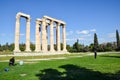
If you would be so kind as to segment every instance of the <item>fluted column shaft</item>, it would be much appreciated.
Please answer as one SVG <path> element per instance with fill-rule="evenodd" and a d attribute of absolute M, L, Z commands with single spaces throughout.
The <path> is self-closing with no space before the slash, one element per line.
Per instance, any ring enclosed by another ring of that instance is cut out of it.
<path fill-rule="evenodd" d="M 67 51 L 66 48 L 66 28 L 65 23 L 62 28 L 63 30 L 63 34 L 62 32 L 63 36 L 63 51 Z"/>
<path fill-rule="evenodd" d="M 26 50 L 24 51 L 30 52 L 31 51 L 30 48 L 30 19 L 28 17 L 26 25 Z"/>
<path fill-rule="evenodd" d="M 15 47 L 14 52 L 20 52 L 19 45 L 20 32 L 20 16 L 17 17 L 16 15 L 16 25 L 15 38 Z"/>
<path fill-rule="evenodd" d="M 61 48 L 60 43 L 60 23 L 58 23 L 56 28 L 58 28 L 56 30 L 57 36 L 56 40 L 57 38 L 56 42 L 57 40 L 57 51 L 58 51 L 62 50 L 59 48 Z"/>
<path fill-rule="evenodd" d="M 51 21 L 50 26 L 50 51 L 53 52 L 54 50 L 54 32 L 53 27 L 54 29 L 53 21 Z"/>
<path fill-rule="evenodd" d="M 46 51 L 48 51 L 48 32 L 47 27 L 48 27 L 46 22 L 46 28 L 45 26 L 46 30 Z"/>
<path fill-rule="evenodd" d="M 35 50 L 36 52 L 40 52 L 41 51 L 40 40 L 40 31 L 39 33 L 40 26 L 40 22 L 36 20 L 36 39 Z"/>
<path fill-rule="evenodd" d="M 47 38 L 46 31 L 46 20 L 47 19 L 43 18 L 42 25 L 42 51 L 45 52 L 47 51 L 47 43 L 46 36 Z"/>

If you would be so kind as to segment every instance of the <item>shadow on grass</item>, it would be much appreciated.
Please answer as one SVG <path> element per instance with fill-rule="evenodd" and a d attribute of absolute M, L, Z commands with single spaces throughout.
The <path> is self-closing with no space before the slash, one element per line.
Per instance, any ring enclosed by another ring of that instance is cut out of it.
<path fill-rule="evenodd" d="M 103 55 L 99 57 L 107 57 L 116 58 L 120 58 L 120 56 L 111 56 Z"/>
<path fill-rule="evenodd" d="M 112 74 L 108 73 L 104 74 L 100 72 L 91 70 L 92 69 L 87 69 L 83 67 L 75 66 L 77 65 L 67 64 L 69 65 L 63 65 L 58 67 L 61 68 L 65 69 L 65 72 L 61 72 L 56 69 L 52 69 L 50 68 L 42 70 L 41 70 L 39 74 L 36 74 L 36 75 L 39 79 L 40 80 L 120 80 L 120 72 L 116 73 L 117 74 Z"/>

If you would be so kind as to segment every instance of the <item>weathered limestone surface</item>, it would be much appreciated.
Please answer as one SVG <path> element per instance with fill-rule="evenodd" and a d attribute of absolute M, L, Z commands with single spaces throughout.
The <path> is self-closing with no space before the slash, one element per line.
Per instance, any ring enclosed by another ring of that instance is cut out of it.
<path fill-rule="evenodd" d="M 54 52 L 54 32 L 53 27 L 54 29 L 53 21 L 51 21 L 50 24 L 50 51 L 53 52 Z"/>
<path fill-rule="evenodd" d="M 62 28 L 63 30 L 63 51 L 67 52 L 65 51 L 67 51 L 66 48 L 66 26 L 64 24 Z"/>
<path fill-rule="evenodd" d="M 20 52 L 19 46 L 19 42 L 20 30 L 20 22 L 19 17 L 16 16 L 16 25 L 15 38 L 15 47 L 14 52 Z"/>
<path fill-rule="evenodd" d="M 45 53 L 54 52 L 63 53 L 67 52 L 66 47 L 66 23 L 60 20 L 58 20 L 54 18 L 52 18 L 48 16 L 43 16 L 43 18 L 41 19 L 37 18 L 39 19 L 36 19 L 36 26 L 35 39 L 36 37 L 35 46 L 35 52 Z M 15 39 L 15 47 L 14 52 L 21 52 L 19 47 L 20 29 L 20 17 L 22 17 L 26 18 L 26 47 L 25 51 L 27 52 L 31 52 L 30 45 L 30 19 L 31 21 L 30 15 L 29 15 L 19 12 L 18 14 L 17 12 L 16 19 L 16 24 Z M 48 33 L 47 28 L 50 27 L 50 50 L 48 50 Z M 54 27 L 56 30 L 56 45 L 57 49 L 55 52 L 54 43 L 55 45 L 54 40 Z M 61 51 L 61 45 L 60 36 L 62 36 L 63 51 L 62 49 Z M 60 31 L 62 31 L 62 35 L 60 35 Z M 60 27 L 62 27 L 62 30 L 60 30 Z"/>
<path fill-rule="evenodd" d="M 60 51 L 60 46 L 61 48 L 60 43 L 60 23 L 58 23 L 57 26 L 57 31 L 56 29 L 57 36 L 57 40 L 56 38 L 57 44 L 56 43 L 57 46 L 57 51 Z"/>
<path fill-rule="evenodd" d="M 41 19 L 43 20 L 42 23 L 42 51 L 45 52 L 47 51 L 47 42 L 46 37 L 47 39 L 46 26 L 46 19 L 45 18 Z"/>
<path fill-rule="evenodd" d="M 27 25 L 26 34 L 26 50 L 24 51 L 28 52 L 32 51 L 30 49 L 30 18 L 28 18 L 27 21 L 26 27 Z"/>
<path fill-rule="evenodd" d="M 16 19 L 16 26 L 15 39 L 15 47 L 14 52 L 20 52 L 19 45 L 20 29 L 20 17 L 23 17 L 27 19 L 26 28 L 27 28 L 26 31 L 26 50 L 24 51 L 30 52 L 31 51 L 30 48 L 30 16 L 26 14 L 19 12 L 18 14 L 17 12 Z"/>
<path fill-rule="evenodd" d="M 40 52 L 41 50 L 40 39 L 40 35 L 41 31 L 40 30 L 40 26 L 42 22 L 42 20 L 41 19 L 37 19 L 36 22 L 36 36 L 35 34 L 36 38 L 35 49 L 36 52 Z M 39 33 L 39 31 L 40 31 L 40 32 Z"/>

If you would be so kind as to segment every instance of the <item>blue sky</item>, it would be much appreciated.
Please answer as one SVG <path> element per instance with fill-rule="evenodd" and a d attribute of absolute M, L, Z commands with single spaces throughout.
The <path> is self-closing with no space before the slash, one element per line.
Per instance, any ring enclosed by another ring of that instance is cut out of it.
<path fill-rule="evenodd" d="M 107 42 L 116 41 L 115 34 L 117 28 L 120 34 L 120 0 L 0 0 L 0 44 L 5 44 L 6 42 L 11 43 L 15 42 L 14 41 L 15 29 L 15 19 L 17 12 L 22 12 L 30 15 L 31 17 L 31 37 L 30 35 L 31 42 L 35 43 L 35 26 L 36 26 L 35 22 L 36 18 L 41 18 L 45 15 L 58 19 L 65 21 L 67 25 L 66 26 L 67 40 L 67 44 L 73 45 L 72 44 L 78 39 L 79 39 L 79 43 L 82 44 L 88 45 L 91 43 L 93 43 L 93 36 L 96 31 L 98 37 L 99 43 Z M 26 22 L 27 21 L 23 18 L 21 18 L 20 23 L 21 23 L 20 28 L 20 35 L 21 33 L 20 39 L 20 43 L 25 43 Z"/>

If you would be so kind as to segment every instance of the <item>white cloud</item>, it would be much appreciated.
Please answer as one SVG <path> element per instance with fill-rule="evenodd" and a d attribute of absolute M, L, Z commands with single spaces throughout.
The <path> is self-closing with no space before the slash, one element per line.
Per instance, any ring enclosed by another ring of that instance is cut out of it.
<path fill-rule="evenodd" d="M 83 37 L 81 37 L 77 39 L 81 40 L 85 40 L 84 39 Z"/>
<path fill-rule="evenodd" d="M 87 34 L 82 37 L 88 37 L 93 36 L 91 34 Z"/>
<path fill-rule="evenodd" d="M 77 39 L 83 41 L 81 40 L 86 40 L 82 37 L 78 37 L 80 38 L 73 38 L 75 39 L 71 38 L 66 39 L 66 41 L 76 41 Z"/>
<path fill-rule="evenodd" d="M 77 34 L 85 34 L 85 35 L 89 34 L 89 30 L 83 30 L 81 31 L 76 31 Z"/>
<path fill-rule="evenodd" d="M 73 33 L 73 31 L 69 31 L 65 34 L 68 35 L 72 35 Z"/>
<path fill-rule="evenodd" d="M 96 32 L 96 29 L 91 29 L 90 31 L 92 32 Z"/>
<path fill-rule="evenodd" d="M 74 41 L 76 39 L 71 38 L 73 39 L 66 39 L 66 41 Z"/>
<path fill-rule="evenodd" d="M 91 33 L 89 32 L 96 32 L 96 29 L 89 29 L 91 30 L 86 30 L 78 31 L 77 29 L 76 33 L 78 34 L 82 34 L 87 35 Z"/>
<path fill-rule="evenodd" d="M 82 44 L 86 43 L 84 44 L 92 43 L 93 41 L 93 34 L 92 36 L 93 32 L 96 32 L 96 29 L 90 29 L 88 30 L 79 30 L 73 31 L 75 32 L 71 31 L 67 32 L 67 35 L 71 35 L 71 34 L 73 35 L 68 37 L 71 37 L 65 40 L 69 42 L 67 43 L 73 43 L 77 41 L 77 38 L 79 40 L 81 44 L 84 43 Z M 74 36 L 74 32 L 76 33 Z"/>

